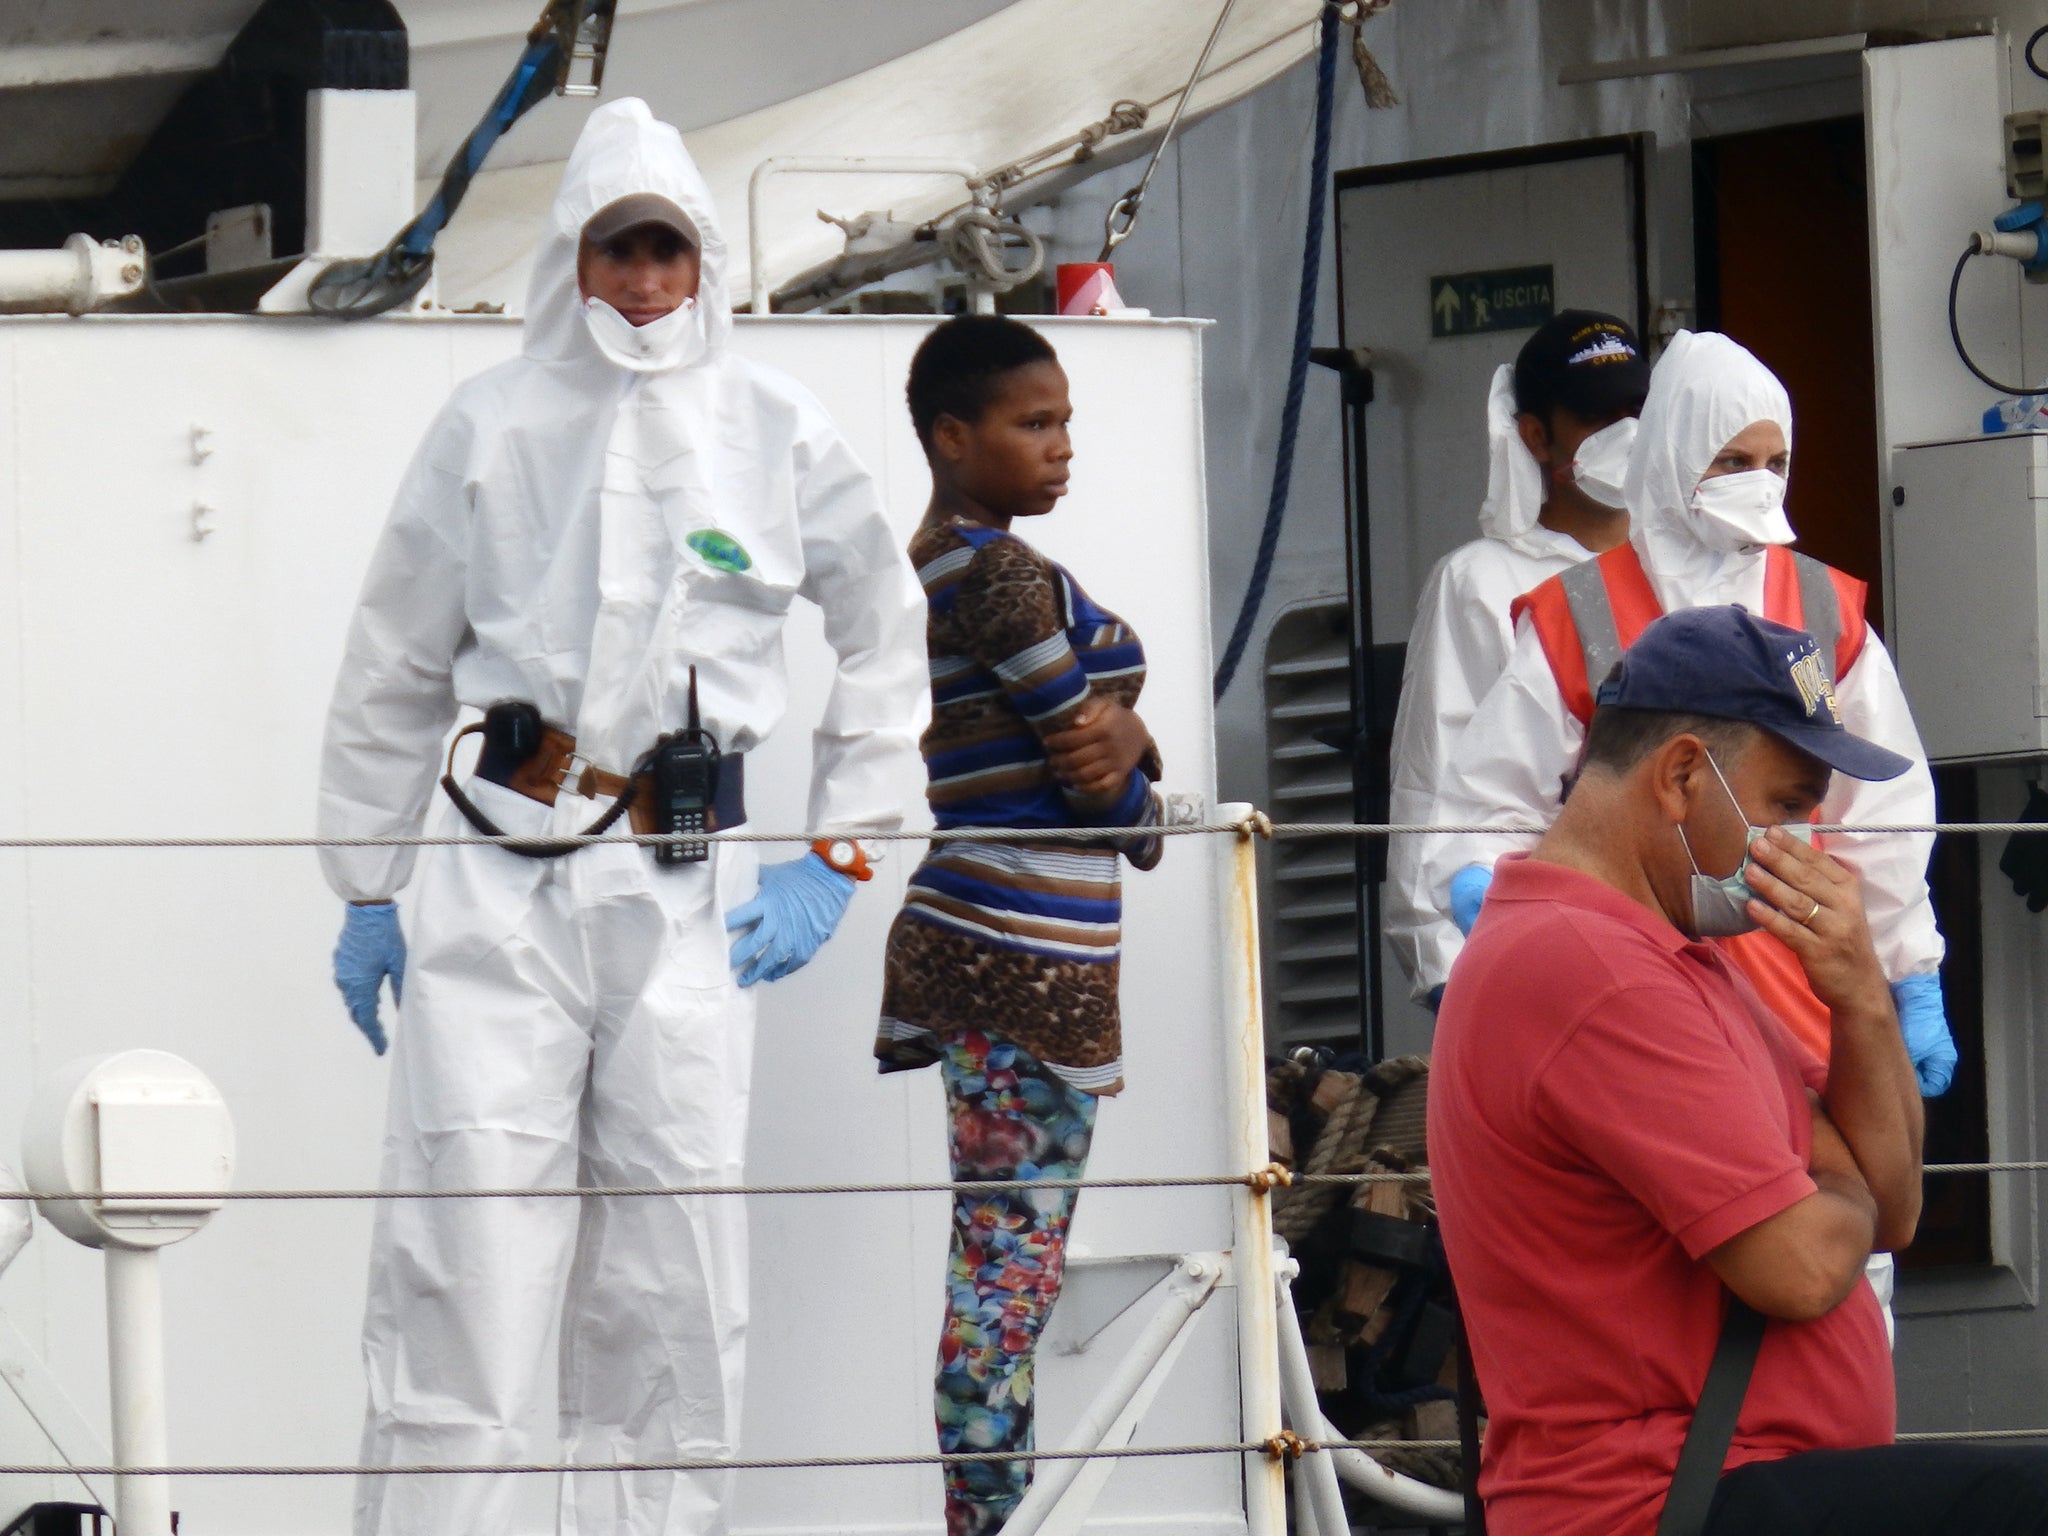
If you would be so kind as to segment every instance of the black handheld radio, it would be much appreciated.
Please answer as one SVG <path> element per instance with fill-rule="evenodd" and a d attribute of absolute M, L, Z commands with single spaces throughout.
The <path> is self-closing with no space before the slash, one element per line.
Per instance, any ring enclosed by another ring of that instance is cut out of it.
<path fill-rule="evenodd" d="M 682 730 L 659 737 L 645 762 L 653 786 L 654 832 L 674 839 L 653 844 L 656 862 L 667 865 L 705 861 L 710 853 L 706 835 L 717 792 L 720 752 L 714 737 L 701 726 L 695 665 L 690 668 L 687 724 Z"/>

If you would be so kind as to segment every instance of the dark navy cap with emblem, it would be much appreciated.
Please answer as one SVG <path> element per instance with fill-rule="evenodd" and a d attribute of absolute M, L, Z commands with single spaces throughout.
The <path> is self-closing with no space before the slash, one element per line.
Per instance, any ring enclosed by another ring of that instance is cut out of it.
<path fill-rule="evenodd" d="M 1564 310 L 1538 328 L 1524 344 L 1515 362 L 1514 381 L 1517 410 L 1547 418 L 1552 408 L 1560 405 L 1583 419 L 1596 420 L 1639 411 L 1648 391 L 1651 368 L 1643 357 L 1637 334 L 1619 317 L 1586 310 Z"/>
<path fill-rule="evenodd" d="M 1661 617 L 1646 628 L 1596 694 L 1596 706 L 1690 714 L 1741 721 L 1758 726 L 1850 777 L 1873 782 L 1896 778 L 1913 766 L 1910 759 L 1850 733 L 1842 722 L 1826 660 L 1811 634 L 1755 616 L 1738 604 L 1687 609 Z"/>

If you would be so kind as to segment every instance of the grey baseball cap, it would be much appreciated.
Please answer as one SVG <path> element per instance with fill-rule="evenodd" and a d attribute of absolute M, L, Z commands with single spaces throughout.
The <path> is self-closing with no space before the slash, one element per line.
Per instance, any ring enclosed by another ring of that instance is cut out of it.
<path fill-rule="evenodd" d="M 593 243 L 605 242 L 630 229 L 650 225 L 667 228 L 680 235 L 693 246 L 701 246 L 701 239 L 695 224 L 679 206 L 667 198 L 655 193 L 639 193 L 616 199 L 602 208 L 587 221 L 582 231 L 582 238 Z"/>

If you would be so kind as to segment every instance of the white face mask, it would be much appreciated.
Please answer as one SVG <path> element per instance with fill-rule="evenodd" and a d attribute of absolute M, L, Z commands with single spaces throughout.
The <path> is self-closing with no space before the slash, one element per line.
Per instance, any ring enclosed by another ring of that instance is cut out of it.
<path fill-rule="evenodd" d="M 583 300 L 584 318 L 593 340 L 605 357 L 622 367 L 638 373 L 661 373 L 688 364 L 704 353 L 706 340 L 695 297 L 687 298 L 671 313 L 641 326 L 634 326 L 625 316 L 600 298 L 588 297 Z"/>
<path fill-rule="evenodd" d="M 1690 505 L 1698 519 L 1697 532 L 1700 542 L 1710 548 L 1730 552 L 1791 543 L 1795 536 L 1783 509 L 1786 490 L 1786 478 L 1770 470 L 1750 470 L 1703 479 L 1694 490 Z"/>
<path fill-rule="evenodd" d="M 1626 506 L 1623 488 L 1631 452 L 1639 422 L 1633 417 L 1623 417 L 1588 436 L 1580 445 L 1571 466 L 1571 475 L 1579 490 L 1592 500 L 1611 508 L 1620 509 Z"/>
<path fill-rule="evenodd" d="M 1682 822 L 1676 827 L 1693 870 L 1690 883 L 1692 921 L 1687 935 L 1696 939 L 1737 936 L 1761 927 L 1748 911 L 1748 901 L 1759 898 L 1747 879 L 1752 862 L 1747 851 L 1748 843 L 1765 837 L 1768 829 L 1749 823 L 1717 763 L 1709 754 L 1708 762 L 1738 816 L 1745 821 L 1747 832 L 1744 857 L 1732 874 L 1713 878 L 1700 870 Z M 1811 845 L 1813 832 L 1810 823 L 1782 824 L 1785 832 L 1797 841 Z"/>

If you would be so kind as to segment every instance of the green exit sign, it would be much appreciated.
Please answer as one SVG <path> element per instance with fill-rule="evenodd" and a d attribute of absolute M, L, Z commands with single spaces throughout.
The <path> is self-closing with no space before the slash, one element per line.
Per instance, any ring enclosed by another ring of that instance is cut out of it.
<path fill-rule="evenodd" d="M 1433 339 L 1536 328 L 1554 316 L 1553 266 L 1547 265 L 1437 276 L 1429 278 L 1431 335 Z"/>

